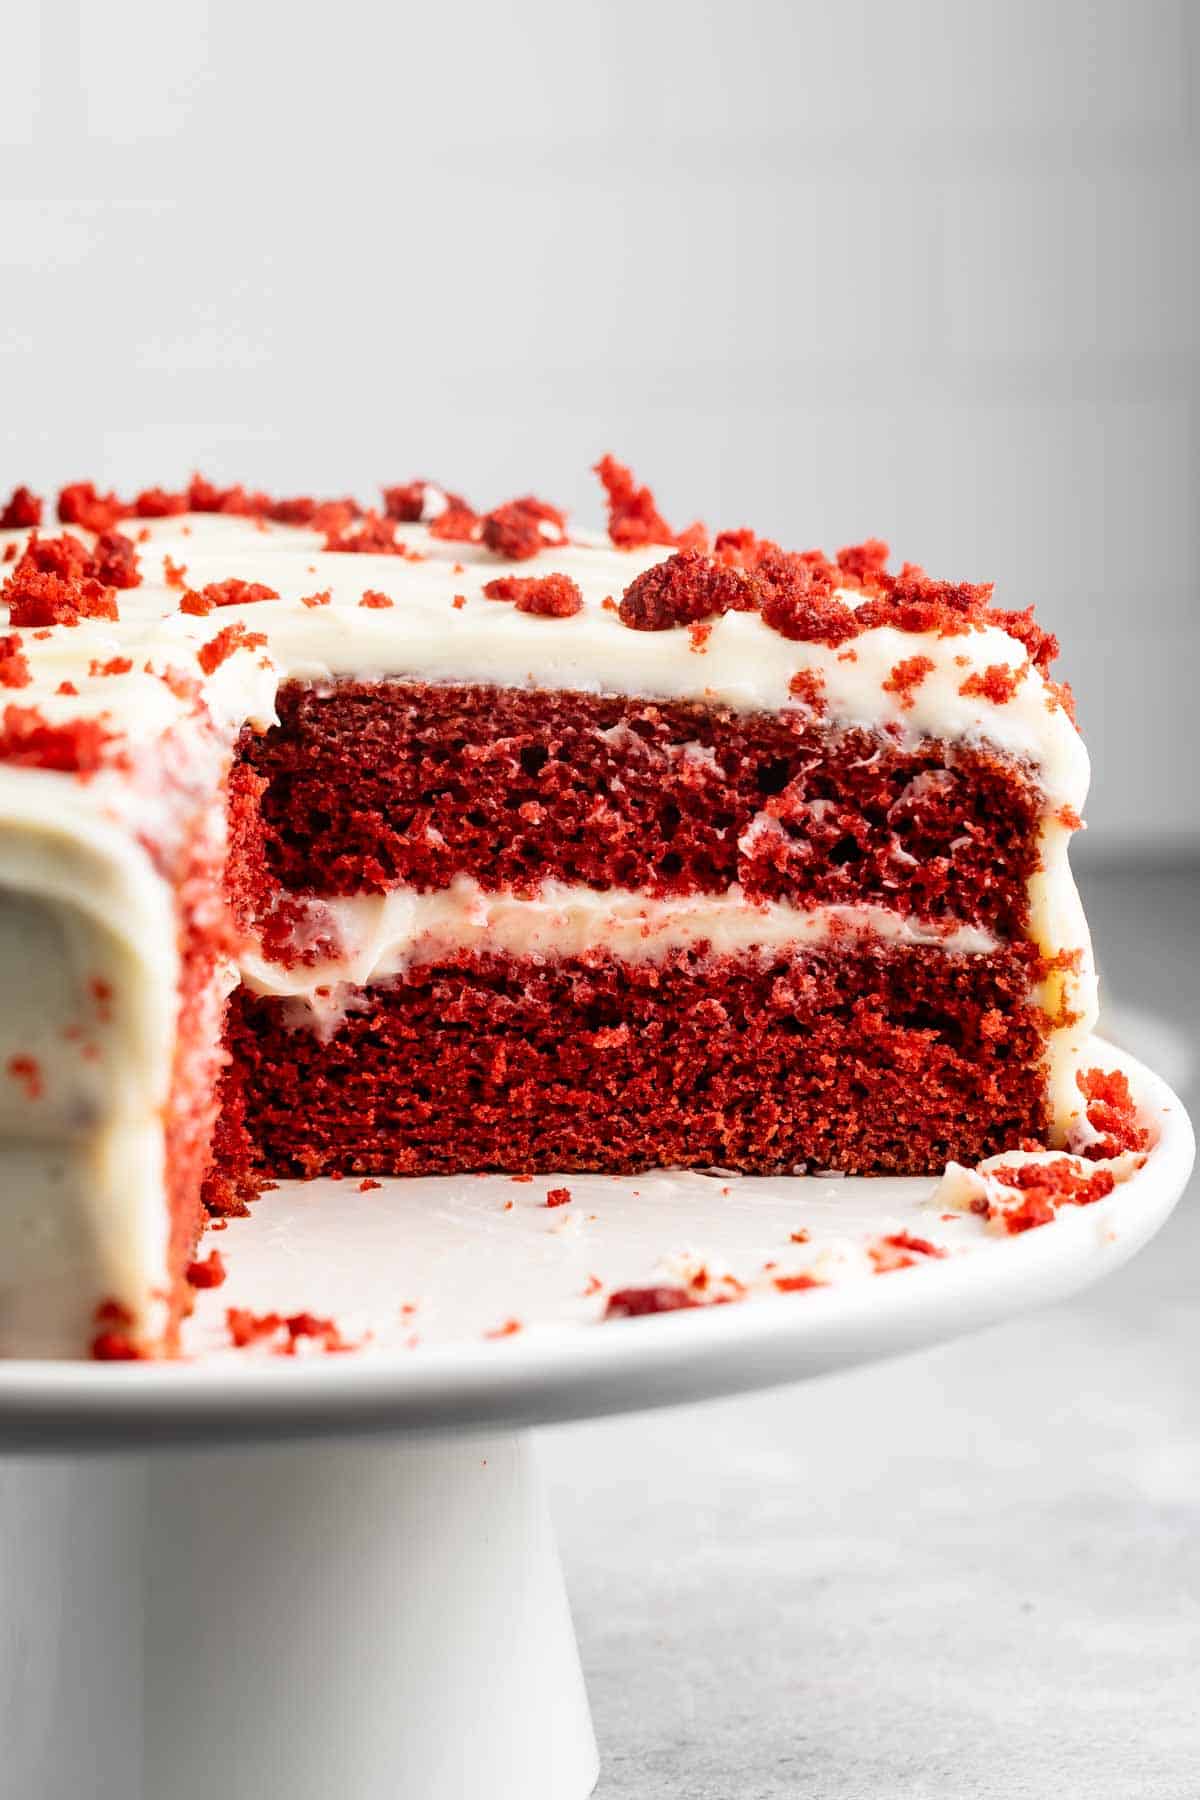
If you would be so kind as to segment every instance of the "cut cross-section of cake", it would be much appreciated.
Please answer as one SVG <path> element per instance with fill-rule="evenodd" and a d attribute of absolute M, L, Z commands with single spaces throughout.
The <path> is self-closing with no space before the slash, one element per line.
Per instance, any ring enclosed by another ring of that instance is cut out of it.
<path fill-rule="evenodd" d="M 185 1274 L 205 1212 L 242 1209 L 267 1179 L 327 1173 L 629 1172 L 660 1165 L 760 1173 L 922 1173 L 1066 1142 L 1083 1115 L 1078 1060 L 1096 1012 L 1090 944 L 1066 857 L 1089 777 L 1068 694 L 1046 672 L 1058 645 L 1026 612 L 997 609 L 989 589 L 888 570 L 885 545 L 792 554 L 748 531 L 671 533 L 649 493 L 607 457 L 608 536 L 576 532 L 557 508 L 526 496 L 485 514 L 426 481 L 385 489 L 383 510 L 258 495 L 201 481 L 122 502 L 80 482 L 62 492 L 55 526 L 23 488 L 5 510 L 0 733 L 0 1354 L 169 1354 L 188 1298 Z"/>

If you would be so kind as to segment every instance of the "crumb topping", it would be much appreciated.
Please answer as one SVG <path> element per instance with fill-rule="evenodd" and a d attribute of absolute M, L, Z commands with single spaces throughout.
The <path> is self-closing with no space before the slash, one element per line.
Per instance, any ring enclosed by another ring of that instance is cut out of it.
<path fill-rule="evenodd" d="M 1012 699 L 1027 673 L 1029 665 L 1023 664 L 1016 668 L 1006 664 L 990 665 L 981 672 L 971 673 L 957 690 L 963 697 L 978 697 L 997 705 L 1007 704 Z"/>
<path fill-rule="evenodd" d="M 110 530 L 129 514 L 129 508 L 114 494 L 101 495 L 90 480 L 68 484 L 60 491 L 57 504 L 58 519 L 65 524 L 76 524 L 87 530 L 100 533 Z"/>
<path fill-rule="evenodd" d="M 526 496 L 500 505 L 483 518 L 480 535 L 485 546 L 498 555 L 513 561 L 529 560 L 547 547 L 564 545 L 567 541 L 566 516 L 560 509 L 532 496 Z"/>
<path fill-rule="evenodd" d="M 0 597 L 8 603 L 11 624 L 21 627 L 76 626 L 82 618 L 118 619 L 119 613 L 115 586 L 98 577 L 99 562 L 80 540 L 65 532 L 57 537 L 41 538 L 35 533 L 14 565 L 0 593 Z"/>
<path fill-rule="evenodd" d="M 29 685 L 32 680 L 32 673 L 27 659 L 22 650 L 22 641 L 19 634 L 0 635 L 0 685 L 9 688 L 19 688 Z"/>
<path fill-rule="evenodd" d="M 268 641 L 266 634 L 248 631 L 243 623 L 239 621 L 226 627 L 198 651 L 198 660 L 205 673 L 210 675 L 238 650 L 265 647 Z"/>
<path fill-rule="evenodd" d="M 397 538 L 395 522 L 372 510 L 358 518 L 339 520 L 328 528 L 323 548 L 326 552 L 389 555 L 419 560 L 419 554 Z"/>
<path fill-rule="evenodd" d="M 280 597 L 277 591 L 264 584 L 232 578 L 209 584 L 199 591 L 186 590 L 180 600 L 179 611 L 198 616 L 206 616 L 218 608 L 274 600 Z"/>
<path fill-rule="evenodd" d="M 935 664 L 928 656 L 916 655 L 895 665 L 881 685 L 884 691 L 894 693 L 898 696 L 898 702 L 902 710 L 911 710 L 915 702 L 915 691 L 935 668 Z"/>
<path fill-rule="evenodd" d="M 544 577 L 498 577 L 484 585 L 483 594 L 489 599 L 513 602 L 517 610 L 528 614 L 552 617 L 569 617 L 579 612 L 583 605 L 582 591 L 571 578 L 562 574 L 552 574 Z"/>
<path fill-rule="evenodd" d="M 744 573 L 714 561 L 696 550 L 683 550 L 638 575 L 624 591 L 618 610 L 622 623 L 634 630 L 659 631 L 715 618 L 731 610 L 753 611 L 758 596 Z"/>
<path fill-rule="evenodd" d="M 652 545 L 674 545 L 686 535 L 689 548 L 701 548 L 706 540 L 704 528 L 698 525 L 689 527 L 686 534 L 675 534 L 660 513 L 651 490 L 637 484 L 631 470 L 606 453 L 594 467 L 606 492 L 608 511 L 608 529 L 611 542 L 621 548 L 640 548 Z"/>
<path fill-rule="evenodd" d="M 14 488 L 0 515 L 0 530 L 38 527 L 42 523 L 43 505 L 42 499 L 26 486 L 21 485 Z"/>

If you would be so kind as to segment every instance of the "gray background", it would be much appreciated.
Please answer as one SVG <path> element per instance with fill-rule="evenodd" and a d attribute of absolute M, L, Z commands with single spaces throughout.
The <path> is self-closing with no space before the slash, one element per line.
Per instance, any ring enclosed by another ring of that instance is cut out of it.
<path fill-rule="evenodd" d="M 881 535 L 938 574 L 997 581 L 1006 604 L 1034 602 L 1062 637 L 1096 762 L 1090 856 L 1200 846 L 1200 803 L 1174 768 L 1200 751 L 1196 679 L 1198 338 L 1195 66 L 1200 9 L 1184 0 L 702 0 L 516 0 L 515 4 L 281 6 L 258 0 L 29 0 L 6 9 L 0 139 L 0 416 L 8 478 L 53 484 L 80 474 L 133 485 L 205 472 L 271 487 L 346 491 L 426 472 L 487 503 L 531 488 L 600 520 L 589 464 L 607 447 L 635 462 L 672 516 L 754 526 L 797 545 Z"/>
<path fill-rule="evenodd" d="M 342 490 L 427 472 L 486 502 L 532 488 L 599 520 L 588 464 L 611 447 L 654 482 L 668 516 L 753 525 L 798 545 L 880 534 L 937 573 L 997 579 L 1005 604 L 1029 602 L 1061 633 L 1096 766 L 1085 889 L 1111 993 L 1191 1038 L 1200 1001 L 1195 953 L 1197 570 L 1197 8 L 1178 0 L 639 4 L 278 7 L 227 0 L 45 0 L 6 11 L 0 135 L 0 418 L 7 480 L 179 481 L 191 469 L 280 489 Z M 1200 1319 L 1194 1291 L 1200 1232 L 1188 1206 L 1130 1272 L 1072 1304 L 958 1346 L 796 1391 L 550 1434 L 544 1446 L 605 1760 L 604 1800 L 1042 1800 L 1193 1800 L 1200 1791 Z M 87 1682 L 100 1732 L 123 1679 L 87 1639 L 87 1594 L 115 1572 L 44 1570 L 17 1471 L 0 1464 L 0 1519 L 22 1555 L 0 1558 L 0 1614 L 17 1633 L 17 1682 L 6 1690 L 0 1763 L 31 1800 L 87 1793 L 88 1738 L 64 1739 L 57 1700 Z M 42 1521 L 80 1507 L 78 1470 L 46 1470 Z M 71 1590 L 75 1607 L 47 1620 L 36 1594 Z"/>

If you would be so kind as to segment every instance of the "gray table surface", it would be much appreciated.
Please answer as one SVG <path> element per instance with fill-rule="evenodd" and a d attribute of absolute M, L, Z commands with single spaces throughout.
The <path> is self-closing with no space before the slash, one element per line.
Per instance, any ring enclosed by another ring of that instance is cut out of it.
<path fill-rule="evenodd" d="M 1195 1800 L 1200 1783 L 1200 1197 L 1195 1191 L 1138 1262 L 1075 1301 L 938 1350 L 793 1389 L 547 1433 L 542 1446 L 603 1756 L 600 1800 L 932 1800 Z M 1109 996 L 1154 1010 L 1192 1037 L 1200 1014 L 1200 960 L 1195 951 L 1197 871 L 1096 875 L 1083 885 Z"/>

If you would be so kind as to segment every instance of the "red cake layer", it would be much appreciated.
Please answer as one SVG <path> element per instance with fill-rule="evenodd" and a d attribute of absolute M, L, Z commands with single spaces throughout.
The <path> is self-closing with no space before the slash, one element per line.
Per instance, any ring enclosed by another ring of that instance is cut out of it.
<path fill-rule="evenodd" d="M 1045 1133 L 1041 1016 L 1027 1001 L 1036 953 L 1023 944 L 983 957 L 953 957 L 929 948 L 897 947 L 714 958 L 679 952 L 666 964 L 624 963 L 603 956 L 545 964 L 474 954 L 413 969 L 399 981 L 363 992 L 330 1039 L 295 1025 L 296 1005 L 237 992 L 230 1003 L 227 1156 L 273 1175 L 576 1171 L 630 1172 L 658 1165 L 770 1172 L 830 1168 L 852 1173 L 940 1171 L 951 1157 L 968 1163 Z"/>
<path fill-rule="evenodd" d="M 241 753 L 249 770 L 265 783 L 259 824 L 253 807 L 241 809 L 239 868 L 258 884 L 257 907 L 266 910 L 271 878 L 290 890 L 329 896 L 405 884 L 436 890 L 465 872 L 489 889 L 531 890 L 542 878 L 663 893 L 720 892 L 739 881 L 749 897 L 816 903 L 881 902 L 929 919 L 954 918 L 1016 933 L 1027 915 L 1026 884 L 1036 864 L 1040 793 L 1028 770 L 987 749 L 930 739 L 906 748 L 896 738 L 857 730 L 830 732 L 809 714 L 738 714 L 697 704 L 465 686 L 343 683 L 325 691 L 285 685 L 278 699 L 279 724 L 260 738 L 246 732 Z"/>

